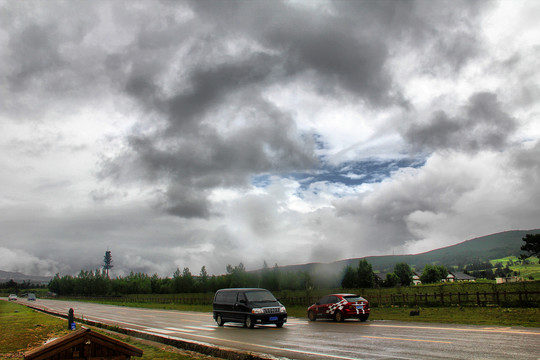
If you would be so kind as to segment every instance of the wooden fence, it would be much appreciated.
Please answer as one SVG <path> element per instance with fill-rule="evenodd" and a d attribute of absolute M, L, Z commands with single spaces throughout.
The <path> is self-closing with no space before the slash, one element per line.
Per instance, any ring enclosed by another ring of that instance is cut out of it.
<path fill-rule="evenodd" d="M 373 294 L 368 298 L 371 307 L 384 306 L 488 306 L 523 307 L 540 307 L 540 292 L 517 291 L 513 292 L 501 291 L 503 292 L 460 292 L 454 293 L 450 292 L 428 293 L 420 293 L 410 294 L 406 293 L 398 294 Z M 312 297 L 281 297 L 282 302 L 288 305 L 309 305 L 314 303 L 319 299 Z"/>

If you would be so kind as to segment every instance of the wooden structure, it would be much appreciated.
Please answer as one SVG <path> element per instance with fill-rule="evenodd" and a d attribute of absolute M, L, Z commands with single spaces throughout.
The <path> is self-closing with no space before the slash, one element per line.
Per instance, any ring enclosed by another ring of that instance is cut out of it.
<path fill-rule="evenodd" d="M 79 359 L 98 360 L 107 359 L 122 360 L 129 359 L 133 356 L 141 357 L 143 353 L 142 350 L 123 342 L 91 330 L 92 329 L 84 328 L 52 341 L 36 349 L 31 350 L 25 353 L 24 359 L 29 360 L 36 360 L 49 359 L 53 360 L 74 359 Z"/>

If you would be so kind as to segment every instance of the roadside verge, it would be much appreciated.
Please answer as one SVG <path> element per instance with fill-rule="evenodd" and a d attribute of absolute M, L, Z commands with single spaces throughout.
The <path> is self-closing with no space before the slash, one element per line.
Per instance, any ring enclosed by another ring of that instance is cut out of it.
<path fill-rule="evenodd" d="M 132 329 L 115 325 L 111 325 L 78 317 L 74 317 L 76 322 L 115 332 L 133 337 L 156 342 L 175 347 L 181 349 L 191 351 L 202 354 L 229 360 L 273 360 L 276 358 L 266 354 L 251 352 L 243 352 L 232 348 L 220 347 L 212 344 L 179 338 L 174 336 L 159 335 L 149 332 Z M 25 304 L 26 306 L 38 311 L 61 318 L 68 319 L 67 315 L 62 314 L 30 304 Z"/>

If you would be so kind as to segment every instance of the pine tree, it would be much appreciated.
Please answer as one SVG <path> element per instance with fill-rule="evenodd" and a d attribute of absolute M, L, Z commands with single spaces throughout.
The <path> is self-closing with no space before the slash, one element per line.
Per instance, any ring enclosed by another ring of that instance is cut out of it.
<path fill-rule="evenodd" d="M 538 257 L 539 259 L 539 264 L 540 262 L 540 234 L 526 234 L 526 236 L 522 239 L 525 243 L 525 244 L 521 246 L 521 250 L 527 252 L 527 254 L 524 254 L 519 257 L 523 260 L 529 257 L 534 256 Z"/>
<path fill-rule="evenodd" d="M 372 266 L 365 258 L 359 261 L 357 269 L 357 288 L 370 288 L 374 286 L 375 279 L 373 271 Z"/>
<path fill-rule="evenodd" d="M 103 268 L 106 272 L 107 277 L 109 277 L 109 269 L 112 269 L 113 267 L 112 262 L 112 258 L 111 251 L 107 250 L 105 253 L 104 259 L 104 263 Z"/>

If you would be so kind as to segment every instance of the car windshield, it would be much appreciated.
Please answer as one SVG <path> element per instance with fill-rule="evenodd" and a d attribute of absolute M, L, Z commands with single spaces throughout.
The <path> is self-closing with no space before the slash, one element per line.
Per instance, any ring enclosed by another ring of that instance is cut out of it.
<path fill-rule="evenodd" d="M 260 291 L 253 291 L 247 292 L 245 293 L 246 297 L 249 302 L 269 302 L 276 301 L 275 297 L 268 291 L 262 290 Z"/>
<path fill-rule="evenodd" d="M 353 295 L 351 296 L 344 296 L 344 300 L 345 298 L 347 301 L 352 303 L 357 302 L 364 302 L 367 300 L 357 295 Z"/>

